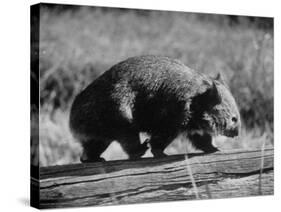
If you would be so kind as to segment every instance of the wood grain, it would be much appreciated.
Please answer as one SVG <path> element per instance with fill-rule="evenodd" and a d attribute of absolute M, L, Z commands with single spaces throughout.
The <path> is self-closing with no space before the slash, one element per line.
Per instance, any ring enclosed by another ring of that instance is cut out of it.
<path fill-rule="evenodd" d="M 166 201 L 196 199 L 195 190 L 188 170 L 192 170 L 192 175 L 196 183 L 199 199 L 214 198 L 238 197 L 254 195 L 268 195 L 273 194 L 273 157 L 274 153 L 273 149 L 268 149 L 264 151 L 263 160 L 261 158 L 261 150 L 226 152 L 206 155 L 204 154 L 189 154 L 186 162 L 184 155 L 175 155 L 159 159 L 151 158 L 146 158 L 135 161 L 130 160 L 101 162 L 88 164 L 77 164 L 61 166 L 47 167 L 40 169 L 40 208 L 53 208 L 98 205 L 106 205 Z M 263 161 L 263 170 L 261 170 L 261 162 Z M 186 168 L 189 163 L 190 169 Z"/>

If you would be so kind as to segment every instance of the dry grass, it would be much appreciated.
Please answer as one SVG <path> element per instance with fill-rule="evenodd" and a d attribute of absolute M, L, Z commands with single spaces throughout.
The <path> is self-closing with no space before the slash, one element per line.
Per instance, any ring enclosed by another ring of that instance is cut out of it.
<path fill-rule="evenodd" d="M 81 147 L 73 139 L 68 128 L 68 119 L 69 107 L 75 95 L 95 78 L 114 64 L 128 57 L 143 54 L 160 54 L 179 59 L 189 66 L 209 75 L 214 75 L 218 72 L 222 72 L 226 79 L 238 103 L 243 120 L 243 129 L 242 136 L 236 140 L 224 138 L 215 138 L 221 149 L 242 148 L 259 148 L 265 140 L 266 145 L 272 145 L 273 139 L 273 34 L 269 31 L 263 30 L 243 22 L 234 26 L 229 26 L 226 16 L 200 16 L 193 14 L 161 12 L 148 12 L 100 10 L 102 9 L 91 10 L 86 8 L 56 12 L 43 7 L 41 11 L 40 40 L 40 84 L 41 100 L 40 117 L 40 164 L 44 166 L 79 162 Z M 126 158 L 118 144 L 113 144 L 105 154 L 106 159 L 119 159 Z M 174 141 L 166 151 L 170 154 L 183 153 L 181 141 Z"/>

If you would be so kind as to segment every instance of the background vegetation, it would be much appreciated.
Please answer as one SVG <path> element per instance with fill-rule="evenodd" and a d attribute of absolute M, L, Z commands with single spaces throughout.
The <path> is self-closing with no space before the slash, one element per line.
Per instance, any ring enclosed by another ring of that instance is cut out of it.
<path fill-rule="evenodd" d="M 243 120 L 243 130 L 242 135 L 239 139 L 216 138 L 216 142 L 221 149 L 240 148 L 257 148 L 264 144 L 273 145 L 273 20 L 266 18 L 242 17 L 219 15 L 197 14 L 177 12 L 133 10 L 86 7 L 54 6 L 42 6 L 40 13 L 40 95 L 40 164 L 44 166 L 49 165 L 73 163 L 78 162 L 81 148 L 74 140 L 71 135 L 68 126 L 69 109 L 75 95 L 102 73 L 118 62 L 132 56 L 147 54 L 158 54 L 177 58 L 190 67 L 206 74 L 215 76 L 219 71 L 224 75 L 238 103 Z M 104 154 L 105 159 L 117 159 L 126 158 L 125 154 L 116 143 L 113 143 Z M 174 141 L 166 152 L 171 154 L 182 153 L 182 145 L 181 141 Z"/>

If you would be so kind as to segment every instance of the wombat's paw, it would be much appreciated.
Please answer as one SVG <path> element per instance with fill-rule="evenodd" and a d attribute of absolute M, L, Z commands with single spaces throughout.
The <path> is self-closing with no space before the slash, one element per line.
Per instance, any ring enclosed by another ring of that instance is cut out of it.
<path fill-rule="evenodd" d="M 205 154 L 206 152 L 207 154 L 216 152 L 221 151 L 219 149 L 213 146 L 211 146 L 203 150 Z"/>
<path fill-rule="evenodd" d="M 149 148 L 147 139 L 142 145 L 141 143 L 141 147 L 135 155 L 137 159 L 138 158 L 144 155 Z"/>
<path fill-rule="evenodd" d="M 150 143 L 149 144 L 150 139 L 146 139 L 143 143 L 144 144 L 140 144 L 142 145 L 142 150 L 145 151 L 149 149 Z"/>
<path fill-rule="evenodd" d="M 80 157 L 80 159 L 81 163 L 85 163 L 100 162 L 104 162 L 105 160 L 105 159 L 101 157 L 95 158 L 88 158 L 83 155 Z"/>
<path fill-rule="evenodd" d="M 146 152 L 149 148 L 148 141 L 150 139 L 146 139 L 148 140 L 144 141 L 144 143 L 140 144 L 141 145 L 137 147 L 140 147 L 135 150 L 136 151 L 129 152 L 129 158 L 132 159 L 137 159 L 142 157 Z"/>

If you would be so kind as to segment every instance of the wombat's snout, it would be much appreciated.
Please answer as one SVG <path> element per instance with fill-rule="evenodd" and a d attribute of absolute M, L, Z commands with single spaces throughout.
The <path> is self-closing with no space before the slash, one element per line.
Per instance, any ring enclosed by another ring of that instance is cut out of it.
<path fill-rule="evenodd" d="M 230 131 L 230 135 L 231 137 L 235 137 L 239 135 L 239 128 L 237 127 L 235 128 Z"/>
<path fill-rule="evenodd" d="M 235 124 L 230 127 L 232 128 L 230 128 L 227 130 L 226 130 L 224 134 L 229 137 L 234 137 L 239 136 L 241 130 L 241 126 L 240 121 L 239 123 L 235 123 Z"/>
<path fill-rule="evenodd" d="M 228 137 L 234 137 L 239 136 L 241 129 L 241 125 L 240 118 L 236 116 L 233 116 L 230 121 L 231 123 L 229 125 L 228 129 L 225 130 L 224 135 Z"/>
<path fill-rule="evenodd" d="M 234 127 L 236 128 L 232 128 L 224 131 L 223 135 L 224 135 L 228 137 L 235 137 L 239 135 L 240 131 L 238 127 Z"/>

